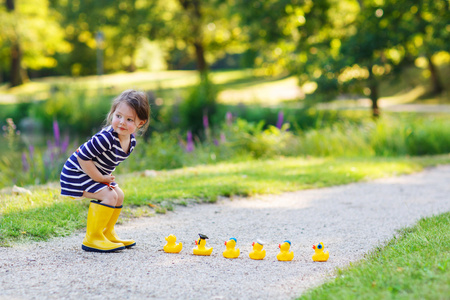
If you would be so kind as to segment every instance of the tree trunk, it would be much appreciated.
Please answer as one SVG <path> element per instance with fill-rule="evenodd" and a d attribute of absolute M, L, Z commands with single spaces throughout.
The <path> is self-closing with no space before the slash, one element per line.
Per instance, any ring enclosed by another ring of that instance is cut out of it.
<path fill-rule="evenodd" d="M 138 47 L 133 47 L 135 46 L 131 47 L 130 55 L 131 59 L 129 65 L 127 67 L 127 72 L 134 73 L 137 69 L 135 62 L 135 49 Z"/>
<path fill-rule="evenodd" d="M 20 45 L 17 36 L 16 39 L 11 42 L 12 44 L 10 50 L 11 61 L 10 72 L 10 86 L 12 87 L 17 86 L 23 84 L 26 80 L 27 76 L 21 65 L 22 57 L 22 53 Z M 15 9 L 15 4 L 14 0 L 6 0 L 5 4 L 8 12 L 13 12 Z"/>
<path fill-rule="evenodd" d="M 207 73 L 208 67 L 205 57 L 205 51 L 203 43 L 202 20 L 201 5 L 201 1 L 197 0 L 179 0 L 185 11 L 191 16 L 192 28 L 192 33 L 188 40 L 193 37 L 193 41 L 191 41 L 195 49 L 197 66 L 197 70 L 199 71 L 201 76 Z"/>
<path fill-rule="evenodd" d="M 204 48 L 200 41 L 199 43 L 198 41 L 194 42 L 194 45 L 196 52 L 197 68 L 201 74 L 205 74 L 207 71 L 207 65 L 204 54 Z"/>
<path fill-rule="evenodd" d="M 370 94 L 370 98 L 372 102 L 372 113 L 374 118 L 378 118 L 380 114 L 378 103 L 379 96 L 378 93 L 378 82 L 374 75 L 372 71 L 372 67 L 369 70 L 369 84 Z"/>
<path fill-rule="evenodd" d="M 24 83 L 23 77 L 22 76 L 21 59 L 22 55 L 20 47 L 18 43 L 14 41 L 11 47 L 11 53 L 10 80 L 10 86 L 12 87 L 20 85 Z"/>
<path fill-rule="evenodd" d="M 443 87 L 440 81 L 438 71 L 432 60 L 431 56 L 428 56 L 427 54 L 428 66 L 429 70 L 431 74 L 432 91 L 433 95 L 437 95 L 442 93 L 443 91 Z"/>

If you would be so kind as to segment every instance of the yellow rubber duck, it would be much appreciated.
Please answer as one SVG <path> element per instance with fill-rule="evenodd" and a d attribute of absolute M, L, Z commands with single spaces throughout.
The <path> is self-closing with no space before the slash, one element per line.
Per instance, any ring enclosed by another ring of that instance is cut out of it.
<path fill-rule="evenodd" d="M 267 251 L 263 250 L 263 242 L 259 240 L 256 240 L 258 241 L 252 243 L 253 249 L 249 254 L 249 257 L 252 259 L 257 260 L 261 260 L 265 258 L 266 252 Z"/>
<path fill-rule="evenodd" d="M 280 261 L 290 261 L 292 260 L 294 256 L 294 252 L 292 251 L 288 251 L 290 250 L 291 242 L 288 240 L 286 240 L 282 243 L 284 244 L 279 244 L 280 251 L 277 255 L 277 259 Z"/>
<path fill-rule="evenodd" d="M 182 249 L 182 243 L 176 243 L 176 239 L 178 238 L 172 234 L 168 235 L 170 236 L 165 237 L 165 239 L 167 242 L 167 243 L 163 248 L 165 252 L 170 253 L 179 253 Z"/>
<path fill-rule="evenodd" d="M 193 248 L 193 254 L 196 255 L 208 256 L 212 254 L 213 248 L 212 247 L 208 248 L 205 247 L 206 243 L 207 236 L 202 234 L 199 234 L 199 239 L 194 243 L 198 246 L 195 248 Z"/>
<path fill-rule="evenodd" d="M 236 244 L 237 242 L 236 238 L 233 237 L 228 240 L 229 241 L 224 242 L 226 249 L 223 253 L 223 256 L 226 258 L 231 258 L 229 259 L 236 258 L 240 255 L 240 249 L 238 248 L 235 249 Z"/>
<path fill-rule="evenodd" d="M 328 251 L 324 252 L 324 247 L 323 243 L 320 242 L 318 245 L 313 245 L 313 249 L 315 250 L 315 254 L 312 257 L 313 261 L 320 262 L 325 262 L 327 261 L 329 257 L 329 253 Z"/>

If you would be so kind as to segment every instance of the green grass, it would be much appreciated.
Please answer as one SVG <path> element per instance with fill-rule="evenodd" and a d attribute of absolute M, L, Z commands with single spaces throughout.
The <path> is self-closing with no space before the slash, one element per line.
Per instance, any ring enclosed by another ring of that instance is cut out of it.
<path fill-rule="evenodd" d="M 344 184 L 377 178 L 420 171 L 423 167 L 450 163 L 450 155 L 413 158 L 282 158 L 267 160 L 258 160 L 202 166 L 161 172 L 155 177 L 142 177 L 139 173 L 118 176 L 118 181 L 126 195 L 125 216 L 132 217 L 152 213 L 150 205 L 154 206 L 156 213 L 174 209 L 174 204 L 183 204 L 189 201 L 214 202 L 220 196 L 248 195 L 274 193 Z M 88 201 L 73 201 L 59 196 L 59 188 L 32 187 L 33 195 L 14 195 L 2 193 L 0 197 L 0 245 L 6 246 L 18 241 L 35 240 L 45 240 L 54 236 L 64 236 L 85 226 Z"/>
<path fill-rule="evenodd" d="M 343 270 L 338 270 L 338 276 L 334 280 L 306 293 L 299 299 L 410 299 L 449 299 L 450 291 L 450 212 L 436 216 L 422 219 L 413 227 L 404 229 L 385 246 L 377 249 L 368 255 L 366 259 Z"/>
<path fill-rule="evenodd" d="M 372 158 L 364 159 L 350 158 L 346 159 L 320 158 L 282 158 L 267 160 L 255 160 L 238 163 L 224 163 L 181 169 L 173 171 L 162 172 L 157 177 L 145 179 L 135 176 L 126 178 L 121 186 L 127 190 L 127 202 L 138 206 L 147 203 L 159 203 L 164 200 L 171 199 L 196 199 L 200 201 L 213 202 L 220 196 L 249 196 L 257 194 L 272 194 L 291 191 L 337 185 L 399 174 L 414 172 L 429 164 L 434 165 L 437 161 L 450 162 L 450 156 L 440 156 L 442 157 L 413 159 L 401 158 Z"/>

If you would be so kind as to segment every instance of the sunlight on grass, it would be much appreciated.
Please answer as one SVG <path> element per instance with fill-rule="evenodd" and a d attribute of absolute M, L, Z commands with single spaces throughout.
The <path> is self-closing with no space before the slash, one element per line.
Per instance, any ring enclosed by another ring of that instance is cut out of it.
<path fill-rule="evenodd" d="M 223 103 L 230 104 L 235 104 L 239 103 L 252 104 L 257 103 L 267 105 L 275 105 L 287 100 L 294 100 L 303 99 L 305 96 L 298 84 L 297 78 L 293 76 L 291 77 L 264 83 L 259 83 L 255 82 L 253 85 L 241 87 L 231 87 L 219 93 L 218 100 Z"/>
<path fill-rule="evenodd" d="M 211 72 L 210 77 L 211 75 L 211 80 L 216 84 L 226 84 L 226 83 L 238 81 L 244 79 L 253 78 L 257 78 L 257 74 L 256 76 L 254 69 L 243 69 L 245 70 L 241 70 L 219 71 L 215 71 Z"/>
<path fill-rule="evenodd" d="M 32 95 L 34 100 L 43 100 L 49 98 L 51 88 L 55 86 L 70 85 L 72 89 L 87 91 L 88 95 L 99 92 L 99 89 L 108 89 L 116 92 L 131 88 L 147 90 L 155 90 L 163 88 L 179 88 L 188 87 L 198 83 L 199 79 L 196 71 L 161 71 L 157 72 L 146 72 L 124 73 L 111 74 L 99 76 L 71 77 L 64 76 L 58 77 L 48 77 L 31 81 L 23 85 L 9 89 L 3 87 L 0 91 L 0 103 L 14 103 L 21 96 Z"/>
<path fill-rule="evenodd" d="M 120 73 L 97 76 L 73 77 L 64 76 L 58 77 L 49 77 L 33 80 L 23 85 L 9 89 L 6 85 L 0 87 L 0 104 L 14 103 L 24 96 L 31 97 L 35 100 L 44 100 L 49 98 L 51 88 L 60 85 L 70 85 L 72 89 L 83 90 L 89 95 L 105 90 L 109 93 L 116 93 L 129 88 L 148 90 L 181 90 L 192 86 L 198 83 L 199 77 L 197 71 L 163 71 L 149 72 L 139 71 L 132 73 Z M 214 83 L 220 86 L 221 90 L 218 97 L 219 102 L 230 104 L 244 103 L 249 104 L 277 105 L 286 101 L 305 99 L 305 93 L 312 93 L 315 88 L 309 83 L 301 87 L 298 86 L 297 77 L 293 76 L 286 78 L 273 78 L 262 76 L 258 70 L 249 69 L 241 70 L 221 70 L 211 72 L 211 78 Z M 420 76 L 421 69 L 411 68 L 404 72 L 401 79 L 394 82 L 383 82 L 381 89 L 380 107 L 409 103 L 415 102 L 426 94 L 429 83 Z M 343 98 L 322 105 L 322 108 L 333 109 L 358 108 L 368 109 L 371 105 L 368 97 L 360 96 L 356 99 L 348 99 Z M 438 99 L 434 98 L 427 99 L 427 102 L 438 103 L 448 101 L 448 96 L 444 96 Z M 446 69 L 443 67 L 441 71 L 445 74 Z"/>
<path fill-rule="evenodd" d="M 420 170 L 424 164 L 433 164 L 432 160 L 394 159 L 382 159 L 378 158 L 362 159 L 339 159 L 325 158 L 321 159 L 313 158 L 309 159 L 297 158 L 282 158 L 282 159 L 258 161 L 251 161 L 240 163 L 224 163 L 216 165 L 187 168 L 182 170 L 161 172 L 159 176 L 152 178 L 127 177 L 126 183 L 122 184 L 123 188 L 129 190 L 128 200 L 137 205 L 145 203 L 157 203 L 167 199 L 195 199 L 199 201 L 215 201 L 219 196 L 250 195 L 270 193 L 278 193 L 299 190 L 307 188 L 313 188 L 344 184 L 352 182 L 402 174 L 408 174 Z M 450 162 L 450 157 L 444 155 L 443 162 Z"/>
<path fill-rule="evenodd" d="M 418 86 L 406 92 L 401 93 L 388 97 L 386 97 L 380 98 L 379 103 L 380 107 L 386 107 L 392 105 L 396 105 L 400 104 L 411 103 L 418 99 L 426 93 L 426 88 L 423 86 Z"/>

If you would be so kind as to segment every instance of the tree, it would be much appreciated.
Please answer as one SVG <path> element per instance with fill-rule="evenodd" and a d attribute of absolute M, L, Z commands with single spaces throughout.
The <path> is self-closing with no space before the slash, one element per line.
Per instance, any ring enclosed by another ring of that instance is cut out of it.
<path fill-rule="evenodd" d="M 38 69 L 46 67 L 53 67 L 58 63 L 52 56 L 57 52 L 62 52 L 69 51 L 69 46 L 64 40 L 64 32 L 58 23 L 59 14 L 55 11 L 49 9 L 49 4 L 47 0 L 40 0 L 36 1 L 28 0 L 7 0 L 5 3 L 6 11 L 0 11 L 2 18 L 0 25 L 1 39 L 7 41 L 0 48 L 9 47 L 11 60 L 10 64 L 5 66 L 10 72 L 10 80 L 11 86 L 19 85 L 28 79 L 26 69 Z"/>
<path fill-rule="evenodd" d="M 23 84 L 27 80 L 27 76 L 22 67 L 22 52 L 19 40 L 18 34 L 13 30 L 13 34 L 11 34 L 10 39 L 10 86 L 14 87 Z M 8 14 L 13 17 L 16 12 L 15 1 L 13 0 L 6 0 L 5 4 Z M 17 28 L 14 26 L 10 26 L 13 28 Z M 10 21 L 13 21 L 12 18 L 10 18 Z M 9 24 L 13 25 L 12 22 Z"/>
<path fill-rule="evenodd" d="M 73 51 L 61 57 L 66 69 L 72 70 L 72 75 L 82 75 L 95 74 L 96 50 L 99 46 L 96 41 L 96 36 L 100 31 L 104 37 L 104 65 L 106 73 L 123 70 L 131 72 L 136 71 L 136 54 L 143 40 L 151 37 L 155 27 L 163 26 L 162 17 L 164 13 L 161 0 L 145 1 L 123 0 L 118 1 L 112 0 L 104 0 L 100 1 L 88 0 L 75 2 L 51 0 L 52 7 L 65 15 L 61 23 L 66 29 L 66 37 L 73 47 Z"/>
<path fill-rule="evenodd" d="M 201 74 L 206 73 L 208 68 L 205 57 L 205 53 L 203 37 L 203 22 L 202 24 L 203 19 L 201 3 L 203 3 L 199 0 L 178 0 L 191 21 L 189 26 L 192 31 L 186 38 L 194 47 L 195 51 L 197 64 L 197 68 Z"/>
<path fill-rule="evenodd" d="M 351 92 L 368 95 L 372 103 L 372 112 L 374 117 L 379 116 L 379 88 L 381 80 L 399 72 L 404 65 L 406 56 L 405 43 L 407 37 L 411 32 L 404 25 L 404 17 L 409 11 L 408 1 L 404 0 L 382 2 L 373 0 L 360 0 L 356 3 L 352 1 L 345 1 L 339 2 L 337 7 L 332 8 L 334 12 L 339 11 L 340 5 L 358 4 L 358 8 L 353 14 L 345 28 L 337 26 L 332 28 L 330 37 L 336 37 L 329 40 L 328 51 L 323 52 L 329 56 L 323 58 L 320 69 L 310 70 L 306 69 L 306 75 L 318 83 L 317 93 L 330 92 L 335 95 L 338 93 Z"/>
<path fill-rule="evenodd" d="M 450 19 L 450 13 L 449 2 L 445 0 L 415 0 L 410 3 L 410 11 L 405 15 L 404 22 L 404 26 L 409 28 L 410 33 L 407 38 L 406 47 L 409 54 L 415 58 L 421 56 L 427 58 L 432 88 L 432 94 L 440 94 L 444 89 L 440 79 L 438 70 L 433 60 L 433 56 L 440 51 L 450 52 L 450 30 L 448 30 L 448 23 Z"/>
<path fill-rule="evenodd" d="M 243 52 L 242 46 L 245 39 L 239 26 L 237 16 L 231 13 L 233 6 L 234 0 L 213 0 L 209 1 L 191 0 L 177 0 L 179 7 L 175 12 L 172 19 L 165 24 L 169 26 L 171 32 L 166 34 L 159 34 L 160 37 L 169 36 L 175 49 L 183 51 L 190 56 L 195 57 L 196 67 L 201 74 L 206 74 L 209 68 L 209 65 L 227 53 Z"/>

